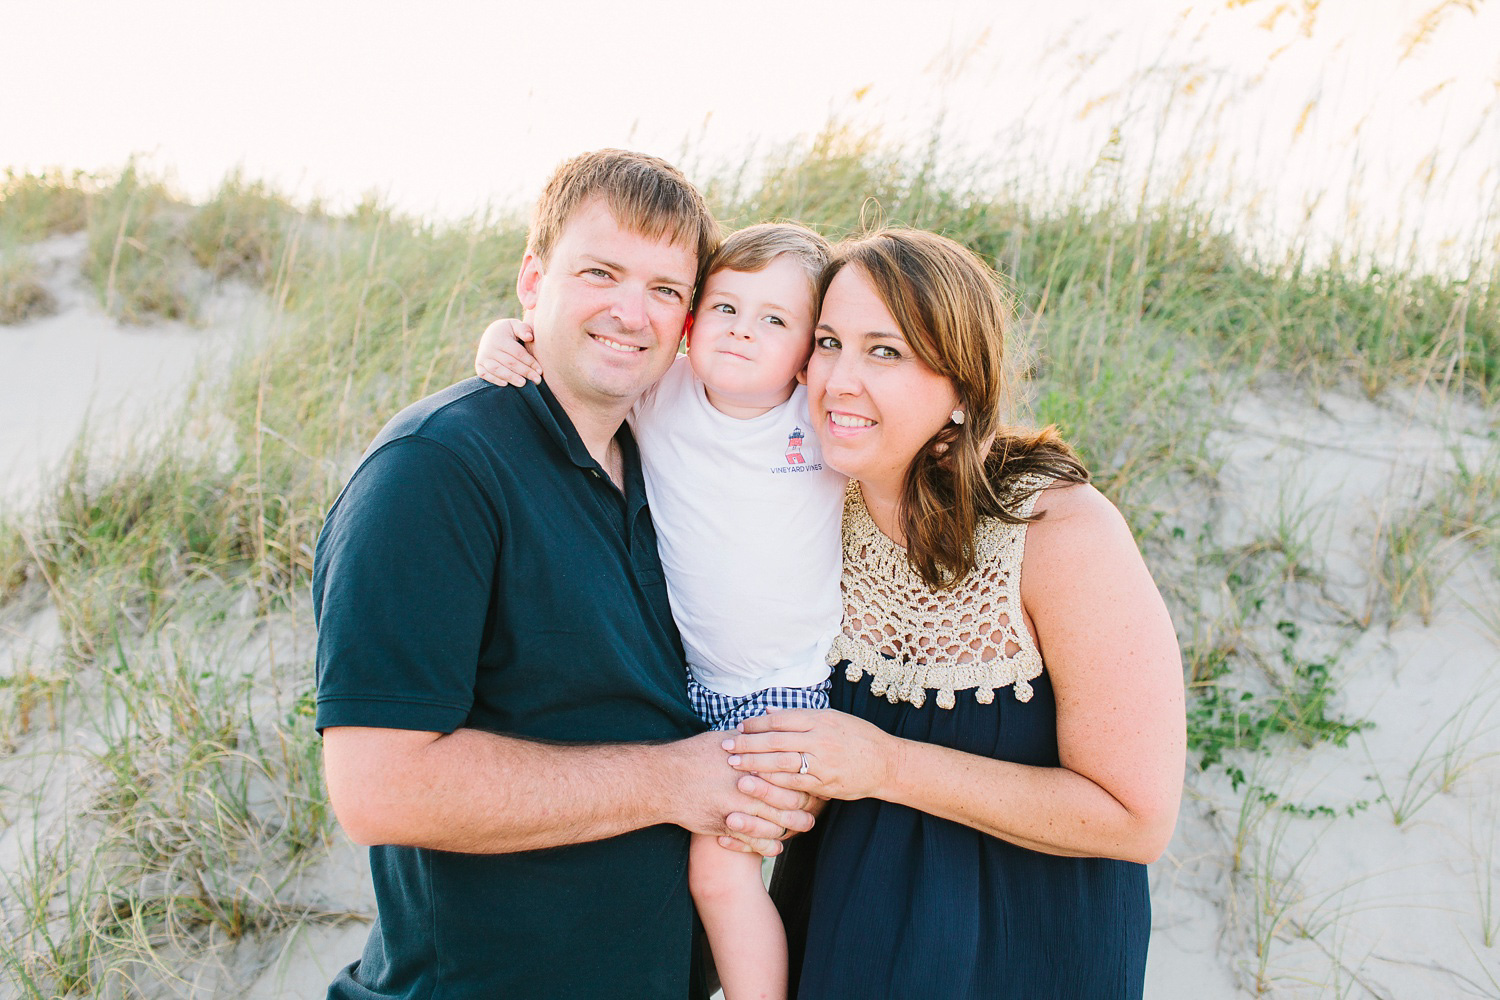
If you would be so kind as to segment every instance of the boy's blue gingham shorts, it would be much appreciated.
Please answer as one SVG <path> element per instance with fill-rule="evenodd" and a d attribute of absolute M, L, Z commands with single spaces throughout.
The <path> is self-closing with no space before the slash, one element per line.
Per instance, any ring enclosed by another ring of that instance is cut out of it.
<path fill-rule="evenodd" d="M 700 717 L 711 730 L 729 730 L 745 719 L 764 714 L 767 708 L 786 709 L 825 709 L 829 707 L 828 693 L 830 686 L 829 680 L 807 687 L 771 687 L 740 697 L 725 695 L 705 687 L 689 676 L 687 680 L 687 689 L 690 702 Z"/>

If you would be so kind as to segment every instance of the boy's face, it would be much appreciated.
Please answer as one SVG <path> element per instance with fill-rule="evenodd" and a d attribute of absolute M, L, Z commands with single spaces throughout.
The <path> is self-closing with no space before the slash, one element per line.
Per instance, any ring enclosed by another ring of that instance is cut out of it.
<path fill-rule="evenodd" d="M 689 358 L 694 372 L 704 384 L 711 404 L 730 416 L 748 417 L 764 412 L 788 399 L 811 352 L 814 317 L 811 284 L 802 263 L 784 254 L 759 271 L 747 272 L 724 269 L 713 272 L 706 279 L 691 331 Z"/>

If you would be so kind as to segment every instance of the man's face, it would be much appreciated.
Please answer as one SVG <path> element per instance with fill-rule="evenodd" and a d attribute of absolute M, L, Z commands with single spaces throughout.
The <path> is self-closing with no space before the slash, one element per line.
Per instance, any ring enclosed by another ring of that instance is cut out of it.
<path fill-rule="evenodd" d="M 567 408 L 580 407 L 596 416 L 620 418 L 639 395 L 665 372 L 676 353 L 686 318 L 698 261 L 693 247 L 649 239 L 621 225 L 602 198 L 585 202 L 572 213 L 545 264 L 528 251 L 518 279 L 519 298 L 535 330 L 534 350 L 553 392 Z"/>

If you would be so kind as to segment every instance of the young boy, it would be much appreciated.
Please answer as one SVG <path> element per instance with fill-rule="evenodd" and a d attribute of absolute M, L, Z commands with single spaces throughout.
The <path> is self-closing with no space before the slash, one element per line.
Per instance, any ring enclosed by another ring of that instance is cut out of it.
<path fill-rule="evenodd" d="M 769 708 L 826 708 L 829 670 L 824 658 L 841 624 L 840 533 L 845 479 L 823 465 L 799 377 L 812 351 L 817 279 L 828 257 L 828 243 L 811 230 L 792 224 L 763 224 L 734 233 L 710 260 L 688 328 L 688 351 L 635 406 L 629 418 L 638 443 L 671 605 L 687 654 L 689 697 L 709 728 L 727 730 Z M 690 856 L 690 885 L 728 1000 L 786 997 L 787 955 L 784 928 L 761 883 L 760 857 L 722 848 L 709 836 L 694 836 Z M 520 341 L 530 339 L 526 325 L 505 320 L 484 331 L 475 371 L 498 385 L 542 374 Z"/>

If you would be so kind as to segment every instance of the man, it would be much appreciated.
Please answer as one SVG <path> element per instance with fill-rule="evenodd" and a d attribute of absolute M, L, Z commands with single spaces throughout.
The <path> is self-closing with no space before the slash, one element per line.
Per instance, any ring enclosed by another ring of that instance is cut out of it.
<path fill-rule="evenodd" d="M 369 846 L 379 914 L 363 954 L 329 988 L 332 997 L 681 997 L 689 994 L 691 905 L 686 880 L 688 831 L 731 836 L 765 855 L 777 852 L 777 838 L 812 825 L 804 797 L 730 770 L 716 734 L 704 734 L 686 698 L 682 652 L 670 614 L 634 442 L 622 422 L 631 405 L 669 366 L 684 326 L 700 259 L 711 250 L 718 230 L 700 196 L 677 170 L 655 158 L 607 149 L 564 163 L 541 196 L 517 288 L 547 379 L 517 392 L 469 379 L 407 408 L 382 430 L 332 509 L 319 540 L 313 584 L 318 627 L 318 715 L 331 803 L 350 837 Z"/>

